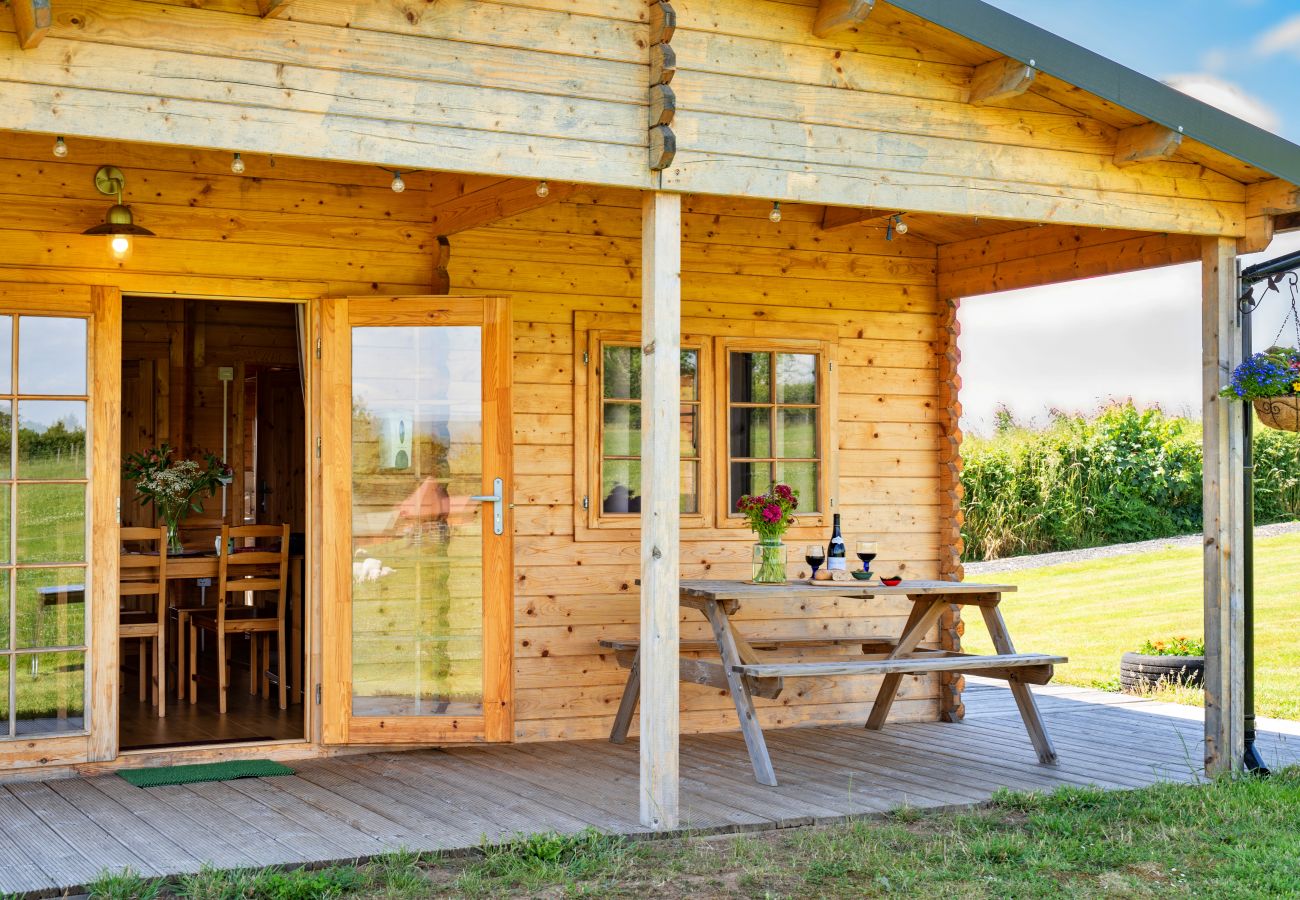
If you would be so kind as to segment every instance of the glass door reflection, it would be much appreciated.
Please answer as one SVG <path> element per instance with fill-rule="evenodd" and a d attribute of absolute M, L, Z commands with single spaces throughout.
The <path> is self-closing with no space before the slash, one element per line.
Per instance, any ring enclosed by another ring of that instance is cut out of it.
<path fill-rule="evenodd" d="M 483 493 L 482 328 L 467 326 L 384 326 L 352 328 L 352 715 L 362 717 L 457 716 L 482 715 L 484 690 L 483 585 L 482 553 L 485 509 L 470 497 Z"/>

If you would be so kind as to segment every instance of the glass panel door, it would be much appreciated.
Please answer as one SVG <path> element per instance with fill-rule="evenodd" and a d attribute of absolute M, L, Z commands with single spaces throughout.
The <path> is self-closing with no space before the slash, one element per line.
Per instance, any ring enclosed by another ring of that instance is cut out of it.
<path fill-rule="evenodd" d="M 0 766 L 109 759 L 116 755 L 116 633 L 116 554 L 104 553 L 116 539 L 113 515 L 118 483 L 116 445 L 119 431 L 109 412 L 116 409 L 120 300 L 115 290 L 95 287 L 0 284 Z"/>
<path fill-rule="evenodd" d="M 322 310 L 323 382 L 338 389 L 321 401 L 334 414 L 323 416 L 324 542 L 340 558 L 325 571 L 324 641 L 327 647 L 322 731 L 325 742 L 377 743 L 509 739 L 511 730 L 511 562 L 508 502 L 511 429 L 509 396 L 510 324 L 507 305 L 501 299 L 437 298 L 325 300 Z"/>
<path fill-rule="evenodd" d="M 353 567 L 352 708 L 354 716 L 479 716 L 483 710 L 482 505 L 470 498 L 482 493 L 481 328 L 472 326 L 353 327 L 352 332 L 352 563 Z"/>

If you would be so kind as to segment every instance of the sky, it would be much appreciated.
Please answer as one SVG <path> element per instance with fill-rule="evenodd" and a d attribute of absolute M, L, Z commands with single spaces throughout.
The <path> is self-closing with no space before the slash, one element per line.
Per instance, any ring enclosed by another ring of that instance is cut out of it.
<path fill-rule="evenodd" d="M 1200 415 L 1200 281 L 1198 263 L 965 300 L 960 308 L 964 430 L 986 434 L 1000 405 L 1026 423 L 1043 421 L 1050 410 L 1089 411 L 1112 399 L 1131 398 L 1144 405 L 1157 404 L 1174 413 Z M 1291 140 L 1300 140 L 1300 3 L 1293 0 L 992 0 L 992 4 L 1152 77 L 1157 78 Z M 1290 305 L 1273 294 L 1254 319 L 1257 348 L 1271 344 Z M 1266 253 L 1248 259 L 1246 263 L 1300 250 L 1300 234 L 1281 235 Z"/>

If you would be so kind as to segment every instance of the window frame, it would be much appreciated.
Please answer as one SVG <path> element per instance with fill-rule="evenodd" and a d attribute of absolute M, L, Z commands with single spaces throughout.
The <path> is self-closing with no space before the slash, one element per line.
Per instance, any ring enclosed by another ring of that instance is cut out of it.
<path fill-rule="evenodd" d="M 811 352 L 819 355 L 819 451 L 823 467 L 818 500 L 821 510 L 815 515 L 797 515 L 798 522 L 787 535 L 787 541 L 822 539 L 838 506 L 838 391 L 836 358 L 840 326 L 825 321 L 773 320 L 756 321 L 715 315 L 710 317 L 683 316 L 682 346 L 699 350 L 700 430 L 700 512 L 680 516 L 682 540 L 706 540 L 713 536 L 732 541 L 750 533 L 745 521 L 727 509 L 729 477 L 726 372 L 731 348 L 760 352 Z M 573 367 L 572 518 L 575 542 L 625 542 L 639 540 L 640 518 L 632 514 L 601 514 L 593 485 L 600 485 L 601 448 L 598 444 L 601 411 L 600 348 L 604 342 L 640 344 L 640 317 L 634 313 L 579 310 L 573 311 L 572 363 Z M 796 340 L 782 336 L 793 333 L 805 336 Z"/>
<path fill-rule="evenodd" d="M 587 338 L 580 351 L 586 361 L 576 371 L 587 371 L 586 385 L 581 389 L 585 394 L 585 422 L 575 421 L 575 504 L 577 525 L 608 539 L 610 530 L 639 530 L 639 514 L 607 513 L 602 510 L 599 487 L 602 483 L 604 406 L 603 385 L 603 352 L 606 345 L 640 347 L 640 334 L 635 331 L 593 328 L 587 331 Z M 712 405 L 707 398 L 708 382 L 712 376 L 712 341 L 706 337 L 683 332 L 681 339 L 681 349 L 697 351 L 697 439 L 698 447 L 697 512 L 680 514 L 681 528 L 707 528 L 713 517 L 713 475 L 711 471 L 713 433 Z"/>
<path fill-rule="evenodd" d="M 736 338 L 717 338 L 714 381 L 716 402 L 715 416 L 719 446 L 714 466 L 718 474 L 716 488 L 717 528 L 748 528 L 748 523 L 730 504 L 732 474 L 730 446 L 731 378 L 732 353 L 784 353 L 815 354 L 817 358 L 817 460 L 820 466 L 816 513 L 796 512 L 797 528 L 820 528 L 828 524 L 835 509 L 836 497 L 832 486 L 838 484 L 837 469 L 833 451 L 837 444 L 835 437 L 837 419 L 834 342 L 821 340 L 773 340 L 752 337 Z M 772 385 L 772 409 L 782 405 L 775 402 L 775 384 Z M 808 408 L 807 404 L 794 404 L 799 408 Z M 776 424 L 774 420 L 771 425 L 774 435 Z"/>

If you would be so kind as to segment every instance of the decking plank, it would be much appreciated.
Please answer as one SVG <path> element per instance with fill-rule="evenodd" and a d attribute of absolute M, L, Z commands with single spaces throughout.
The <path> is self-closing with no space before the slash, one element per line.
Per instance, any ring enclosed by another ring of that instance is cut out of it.
<path fill-rule="evenodd" d="M 115 775 L 87 779 L 87 784 L 114 800 L 146 817 L 186 846 L 201 862 L 220 867 L 232 867 L 249 864 L 247 853 L 229 843 L 220 832 L 211 828 L 205 807 L 192 802 L 179 807 L 166 800 L 160 788 L 137 788 Z"/>
<path fill-rule="evenodd" d="M 128 868 L 143 874 L 159 874 L 158 870 L 123 842 L 112 828 L 91 818 L 88 813 L 70 803 L 43 781 L 10 785 L 10 793 L 21 801 L 38 818 L 56 832 L 94 867 L 98 873 L 120 872 Z"/>
<path fill-rule="evenodd" d="M 114 776 L 60 782 L 16 784 L 0 788 L 0 891 L 55 891 L 83 885 L 105 868 L 131 865 L 144 873 L 193 871 L 202 861 L 221 867 L 344 861 L 394 850 L 465 848 L 537 831 L 575 832 L 590 826 L 637 836 L 638 754 L 635 741 L 622 746 L 591 740 L 571 743 L 465 747 L 320 759 L 300 764 L 297 777 L 139 789 Z M 781 784 L 771 789 L 754 782 L 745 746 L 736 733 L 686 736 L 681 749 L 683 811 L 696 826 L 726 832 L 833 821 L 901 806 L 933 807 L 983 802 L 1000 786 L 1031 790 L 1092 783 L 1113 789 L 1200 778 L 1201 711 L 1135 698 L 1118 698 L 1081 689 L 1050 686 L 1034 690 L 1062 757 L 1056 766 L 1040 766 L 1005 687 L 977 688 L 966 696 L 973 713 L 964 724 L 900 723 L 876 732 L 854 725 L 769 730 L 766 735 Z M 1300 727 L 1283 722 L 1276 732 L 1262 726 L 1259 741 L 1268 759 L 1280 765 L 1300 758 Z"/>
<path fill-rule="evenodd" d="M 91 881 L 100 873 L 100 869 L 79 852 L 55 830 L 44 822 L 10 791 L 20 785 L 10 785 L 0 792 L 0 833 L 4 834 L 43 872 L 60 887 L 77 887 Z"/>
<path fill-rule="evenodd" d="M 67 802 L 106 829 L 147 865 L 140 874 L 155 875 L 181 871 L 193 871 L 198 869 L 201 861 L 159 829 L 148 818 L 138 815 L 136 811 L 105 795 L 85 781 L 78 779 L 65 779 L 48 782 L 49 787 Z"/>

